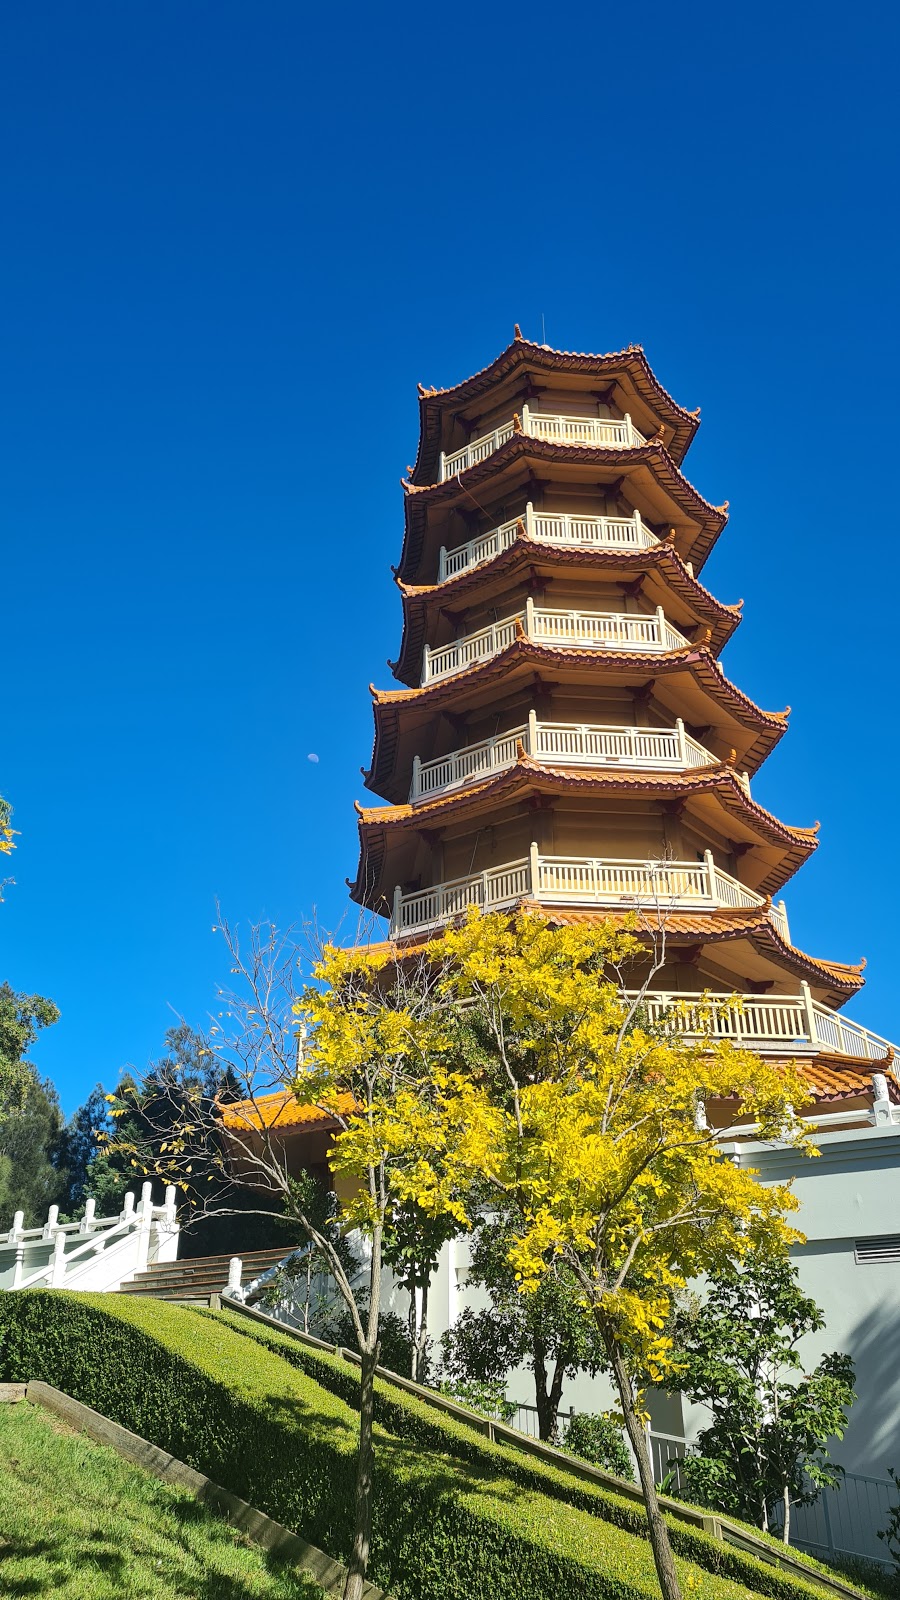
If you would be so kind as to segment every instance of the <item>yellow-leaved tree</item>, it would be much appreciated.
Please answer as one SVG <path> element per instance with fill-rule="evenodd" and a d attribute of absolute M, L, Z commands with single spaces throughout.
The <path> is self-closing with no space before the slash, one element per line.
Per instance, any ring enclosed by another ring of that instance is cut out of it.
<path fill-rule="evenodd" d="M 645 952 L 634 935 L 609 922 L 557 928 L 536 915 L 472 915 L 432 946 L 446 992 L 471 1034 L 465 1067 L 436 1052 L 434 1085 L 418 1108 L 414 1150 L 394 1180 L 398 1191 L 428 1212 L 451 1206 L 461 1216 L 461 1196 L 495 1190 L 516 1219 L 510 1255 L 524 1294 L 532 1291 L 562 1261 L 574 1275 L 603 1342 L 640 1478 L 658 1577 L 665 1600 L 679 1600 L 679 1584 L 647 1448 L 641 1386 L 677 1380 L 667 1328 L 676 1292 L 693 1278 L 757 1251 L 783 1251 L 797 1235 L 784 1218 L 796 1205 L 786 1188 L 763 1188 L 727 1155 L 738 1113 L 756 1124 L 763 1138 L 803 1140 L 793 1108 L 809 1098 L 796 1072 L 715 1037 L 714 1023 L 726 996 L 651 1023 L 644 992 L 628 997 L 622 969 Z M 402 1140 L 397 1101 L 370 1119 L 366 1137 L 376 1141 Z M 345 1138 L 349 1158 L 357 1135 L 351 1126 Z"/>

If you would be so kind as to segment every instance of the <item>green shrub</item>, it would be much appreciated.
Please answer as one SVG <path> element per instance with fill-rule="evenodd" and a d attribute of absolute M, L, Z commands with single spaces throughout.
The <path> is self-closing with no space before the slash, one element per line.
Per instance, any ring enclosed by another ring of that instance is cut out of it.
<path fill-rule="evenodd" d="M 582 1480 L 557 1465 L 528 1455 L 500 1441 L 491 1444 L 483 1434 L 381 1378 L 375 1384 L 375 1410 L 377 1421 L 394 1435 L 432 1450 L 447 1452 L 462 1462 L 504 1475 L 521 1486 L 588 1513 L 624 1531 L 647 1538 L 646 1516 L 640 1503 L 601 1485 Z M 817 1568 L 827 1574 L 828 1568 L 792 1549 L 789 1554 L 809 1567 L 809 1583 L 679 1521 L 666 1514 L 670 1540 L 676 1553 L 719 1577 L 731 1577 L 751 1591 L 783 1600 L 809 1600 L 812 1594 L 822 1597 L 815 1585 Z M 357 1370 L 339 1357 L 302 1343 L 289 1333 L 270 1328 L 238 1313 L 195 1311 L 193 1315 L 224 1322 L 283 1358 L 355 1407 L 358 1390 Z M 773 1551 L 778 1551 L 778 1541 L 771 1539 Z"/>
<path fill-rule="evenodd" d="M 634 1481 L 634 1473 L 630 1454 L 621 1426 L 607 1413 L 596 1414 L 576 1413 L 564 1429 L 563 1446 L 569 1453 L 628 1481 Z"/>
<path fill-rule="evenodd" d="M 178 1456 L 335 1556 L 346 1558 L 350 1542 L 357 1421 L 348 1404 L 256 1340 L 240 1335 L 221 1318 L 208 1318 L 169 1303 L 134 1297 L 30 1291 L 0 1296 L 0 1378 L 13 1382 L 36 1378 L 52 1383 Z M 657 1600 L 658 1591 L 649 1544 L 510 1480 L 496 1458 L 488 1468 L 428 1449 L 408 1438 L 393 1438 L 378 1426 L 371 1578 L 402 1600 L 551 1600 Z M 721 1577 L 709 1583 L 692 1568 L 683 1574 L 688 1588 L 702 1584 L 708 1600 L 743 1600 L 743 1589 Z"/>

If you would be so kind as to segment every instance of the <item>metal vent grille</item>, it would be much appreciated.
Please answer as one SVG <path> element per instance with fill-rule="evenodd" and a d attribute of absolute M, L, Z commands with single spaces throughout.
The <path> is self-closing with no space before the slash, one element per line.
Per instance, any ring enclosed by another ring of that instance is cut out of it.
<path fill-rule="evenodd" d="M 855 1244 L 855 1260 L 859 1263 L 892 1262 L 900 1262 L 900 1234 L 857 1240 Z"/>

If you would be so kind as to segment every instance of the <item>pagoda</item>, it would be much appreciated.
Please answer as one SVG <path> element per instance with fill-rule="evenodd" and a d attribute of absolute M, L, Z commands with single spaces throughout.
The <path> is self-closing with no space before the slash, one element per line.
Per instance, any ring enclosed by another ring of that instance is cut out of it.
<path fill-rule="evenodd" d="M 785 732 L 788 712 L 762 710 L 725 676 L 719 655 L 741 620 L 740 605 L 722 604 L 701 582 L 702 569 L 727 521 L 727 505 L 713 506 L 689 483 L 681 468 L 700 421 L 663 390 L 639 346 L 600 356 L 556 351 L 523 338 L 517 326 L 512 344 L 481 372 L 450 389 L 420 389 L 420 436 L 416 461 L 405 480 L 405 533 L 396 579 L 403 602 L 403 636 L 391 691 L 373 690 L 376 739 L 365 783 L 385 804 L 359 810 L 360 862 L 351 894 L 361 906 L 390 919 L 390 940 L 399 952 L 420 944 L 469 907 L 537 909 L 559 924 L 636 914 L 649 948 L 664 925 L 667 960 L 653 980 L 653 1007 L 687 1001 L 706 992 L 743 995 L 742 1008 L 725 1008 L 715 1026 L 758 1050 L 808 1059 L 818 1099 L 871 1104 L 875 1101 L 900 1099 L 888 1044 L 838 1013 L 863 984 L 862 967 L 813 957 L 793 945 L 781 890 L 817 847 L 817 828 L 787 825 L 753 799 L 752 778 Z"/>

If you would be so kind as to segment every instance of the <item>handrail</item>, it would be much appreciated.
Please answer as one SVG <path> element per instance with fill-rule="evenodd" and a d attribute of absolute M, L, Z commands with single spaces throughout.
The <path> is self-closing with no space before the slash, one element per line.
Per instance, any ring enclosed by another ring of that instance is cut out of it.
<path fill-rule="evenodd" d="M 536 511 L 529 500 L 522 518 L 514 518 L 449 550 L 442 546 L 439 553 L 438 582 L 442 583 L 496 556 L 513 545 L 520 530 L 530 539 L 555 545 L 574 546 L 593 545 L 618 549 L 650 549 L 659 543 L 658 537 L 645 526 L 637 509 L 628 517 Z"/>
<path fill-rule="evenodd" d="M 55 1241 L 58 1239 L 65 1243 L 65 1236 L 60 1232 L 54 1239 L 54 1251 L 47 1264 L 13 1286 L 18 1290 L 32 1287 L 46 1278 L 52 1279 L 58 1268 L 57 1264 L 61 1256 L 66 1270 L 73 1261 L 99 1246 L 99 1253 L 104 1252 L 108 1243 L 114 1236 L 133 1231 L 140 1225 L 141 1219 L 140 1214 L 135 1212 L 122 1219 L 112 1228 L 106 1231 L 88 1236 L 84 1243 L 68 1254 L 61 1251 Z"/>
<path fill-rule="evenodd" d="M 605 1488 L 619 1496 L 645 1505 L 640 1487 L 495 1420 L 487 1418 L 430 1389 L 379 1365 L 374 1375 L 483 1434 L 491 1442 L 505 1443 L 558 1467 L 572 1476 Z M 787 1548 L 775 1548 L 765 1540 L 728 1519 L 659 1494 L 659 1505 L 672 1519 L 704 1531 L 717 1541 L 739 1547 L 761 1560 L 850 1600 L 865 1600 L 861 1592 L 839 1578 L 810 1567 Z M 223 1296 L 227 1309 L 263 1323 L 303 1344 L 337 1356 L 358 1367 L 362 1363 L 358 1353 L 313 1337 L 230 1296 Z"/>
<path fill-rule="evenodd" d="M 575 416 L 546 412 L 536 413 L 524 403 L 518 428 L 515 417 L 449 455 L 441 450 L 439 458 L 439 481 L 444 482 L 481 461 L 498 449 L 518 431 L 525 435 L 553 443 L 586 446 L 590 448 L 643 448 L 649 441 L 634 427 L 629 412 L 620 417 Z"/>
<path fill-rule="evenodd" d="M 642 767 L 650 770 L 693 769 L 716 764 L 716 757 L 687 733 L 680 718 L 674 727 L 647 727 L 539 722 L 533 710 L 529 712 L 527 722 L 474 744 L 460 748 L 426 762 L 414 756 L 410 796 L 412 802 L 514 765 L 519 742 L 530 757 L 544 758 L 557 765 Z"/>
<path fill-rule="evenodd" d="M 628 647 L 638 650 L 673 652 L 687 647 L 688 641 L 666 618 L 661 606 L 653 612 L 591 612 L 568 608 L 536 607 L 530 596 L 522 610 L 439 647 L 424 646 L 421 685 L 455 674 L 492 657 L 512 644 L 520 630 L 534 642 L 562 648 L 617 649 Z"/>

